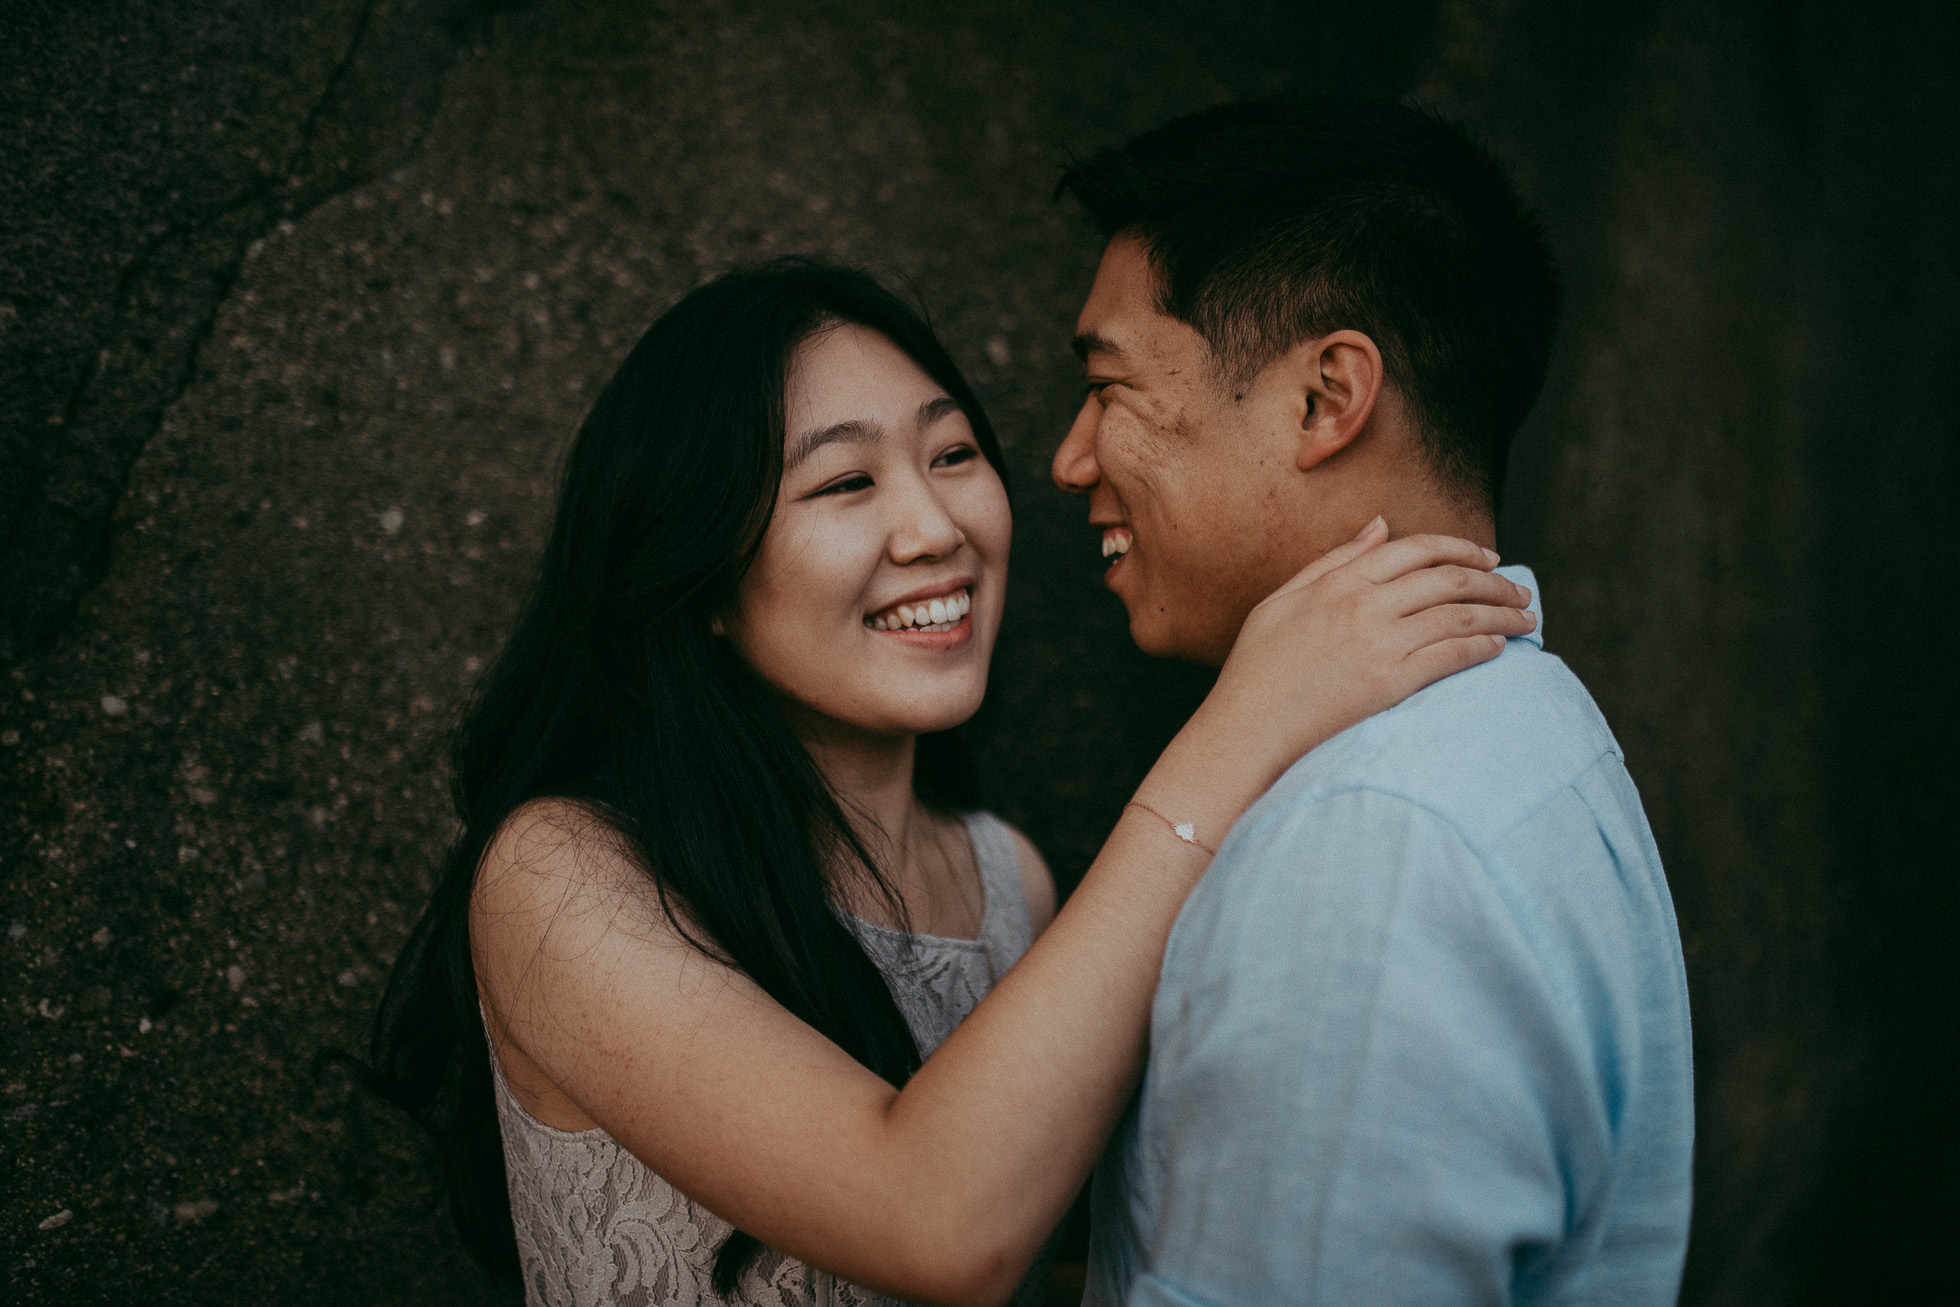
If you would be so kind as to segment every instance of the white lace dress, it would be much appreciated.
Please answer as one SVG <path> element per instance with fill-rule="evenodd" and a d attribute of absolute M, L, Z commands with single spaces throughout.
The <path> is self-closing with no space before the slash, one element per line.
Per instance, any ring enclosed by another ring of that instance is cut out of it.
<path fill-rule="evenodd" d="M 535 1120 L 513 1098 L 492 1052 L 492 1063 L 511 1205 L 529 1307 L 664 1307 L 674 1305 L 773 1307 L 880 1307 L 893 1301 L 765 1247 L 742 1277 L 733 1298 L 717 1296 L 711 1284 L 715 1254 L 732 1227 L 670 1185 L 599 1128 L 567 1133 Z M 988 813 L 965 817 L 984 889 L 984 910 L 979 940 L 959 940 L 901 932 L 853 918 L 847 920 L 883 974 L 923 1056 L 929 1056 L 1030 945 L 1032 932 L 1014 844 L 1006 826 Z M 1041 1258 L 1016 1294 L 1015 1304 L 1039 1304 L 1048 1258 Z"/>

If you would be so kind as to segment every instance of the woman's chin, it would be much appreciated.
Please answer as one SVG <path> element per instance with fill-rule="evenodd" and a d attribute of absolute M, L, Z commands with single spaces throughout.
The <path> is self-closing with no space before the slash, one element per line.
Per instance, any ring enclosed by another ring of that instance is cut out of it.
<path fill-rule="evenodd" d="M 914 736 L 930 734 L 950 730 L 962 725 L 973 717 L 979 706 L 976 698 L 970 705 L 949 706 L 943 712 L 907 713 L 895 734 Z"/>
<path fill-rule="evenodd" d="M 884 702 L 814 703 L 790 699 L 791 717 L 800 735 L 810 742 L 825 739 L 840 743 L 851 737 L 867 744 L 880 740 L 893 742 L 952 729 L 971 719 L 979 707 L 986 686 L 982 685 L 951 690 L 921 687 L 913 694 L 876 696 Z"/>
<path fill-rule="evenodd" d="M 977 691 L 963 691 L 929 699 L 923 696 L 913 700 L 903 710 L 893 711 L 887 719 L 891 734 L 909 736 L 924 735 L 954 729 L 971 719 L 978 710 L 985 688 L 983 683 Z"/>

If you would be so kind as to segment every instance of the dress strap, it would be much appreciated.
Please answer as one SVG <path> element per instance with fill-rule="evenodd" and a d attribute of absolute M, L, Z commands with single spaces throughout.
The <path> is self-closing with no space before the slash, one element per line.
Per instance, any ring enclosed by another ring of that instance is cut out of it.
<path fill-rule="evenodd" d="M 1018 853 L 1009 827 L 990 813 L 978 811 L 964 815 L 964 820 L 969 833 L 983 889 L 985 902 L 980 934 L 987 947 L 993 979 L 997 982 L 1032 944 L 1033 930 L 1022 879 Z"/>

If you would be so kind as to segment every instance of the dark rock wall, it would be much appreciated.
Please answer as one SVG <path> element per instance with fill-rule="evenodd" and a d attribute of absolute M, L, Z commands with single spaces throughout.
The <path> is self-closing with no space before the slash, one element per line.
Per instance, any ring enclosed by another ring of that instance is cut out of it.
<path fill-rule="evenodd" d="M 0 483 L 0 855 L 8 932 L 0 1022 L 0 1229 L 13 1301 L 479 1301 L 484 1287 L 448 1236 L 413 1133 L 309 1063 L 324 1045 L 355 1046 L 445 838 L 442 733 L 510 618 L 545 526 L 557 456 L 610 367 L 663 304 L 730 260 L 796 250 L 867 263 L 916 287 L 993 410 L 1018 478 L 1015 586 L 991 699 L 975 728 L 993 802 L 1077 876 L 1138 775 L 1205 683 L 1131 651 L 1077 505 L 1049 488 L 1044 466 L 1080 392 L 1065 342 L 1097 243 L 1047 196 L 1058 158 L 1215 99 L 1310 87 L 1422 95 L 1485 130 L 1543 210 L 1570 277 L 1570 314 L 1548 393 L 1518 449 L 1502 528 L 1507 555 L 1540 571 L 1552 646 L 1586 678 L 1624 742 L 1672 875 L 1695 999 L 1702 1136 L 1690 1302 L 1944 1301 L 1953 1279 L 1935 1250 L 1960 1220 L 1952 1088 L 1954 872 L 1936 821 L 1953 799 L 1950 556 L 1956 453 L 1955 23 L 1946 7 L 1678 3 L 1616 9 L 1491 0 L 1381 6 L 1363 18 L 1263 2 L 1067 8 L 1027 3 L 339 3 L 233 4 L 13 5 L 0 23 Z"/>

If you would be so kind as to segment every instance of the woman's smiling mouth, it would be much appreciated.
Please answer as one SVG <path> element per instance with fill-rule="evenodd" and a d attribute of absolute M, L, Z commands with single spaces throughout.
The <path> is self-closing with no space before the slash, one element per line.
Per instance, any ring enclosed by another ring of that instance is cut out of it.
<path fill-rule="evenodd" d="M 865 625 L 879 631 L 935 633 L 950 632 L 961 624 L 972 608 L 971 589 L 969 585 L 960 587 L 945 595 L 899 603 L 864 618 Z"/>

